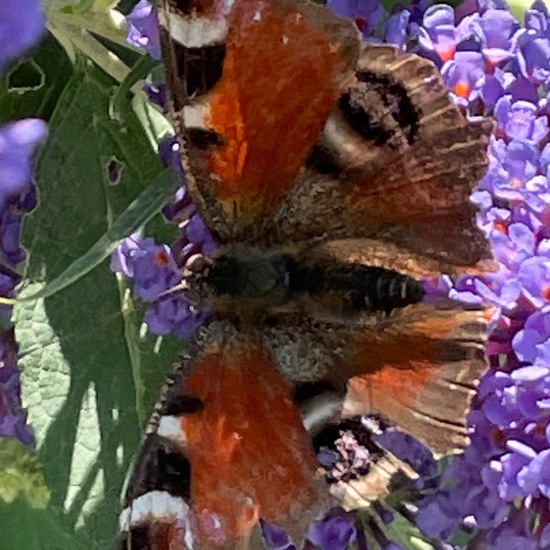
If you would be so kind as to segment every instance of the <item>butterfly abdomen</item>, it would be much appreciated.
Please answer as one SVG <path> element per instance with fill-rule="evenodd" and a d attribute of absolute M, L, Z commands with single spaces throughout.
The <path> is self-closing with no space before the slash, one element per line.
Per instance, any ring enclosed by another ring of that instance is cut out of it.
<path fill-rule="evenodd" d="M 297 264 L 289 279 L 293 293 L 299 295 L 306 293 L 313 297 L 322 298 L 324 294 L 339 295 L 348 307 L 355 312 L 382 311 L 388 313 L 395 309 L 419 302 L 424 294 L 422 283 L 408 276 L 384 268 L 358 264 L 347 264 L 331 261 L 327 266 L 317 265 Z"/>
<path fill-rule="evenodd" d="M 419 302 L 425 294 L 422 283 L 408 276 L 384 268 L 341 261 L 331 257 L 308 259 L 307 254 L 283 252 L 250 255 L 249 251 L 247 255 L 236 253 L 224 253 L 217 257 L 207 276 L 207 283 L 217 298 L 231 301 L 231 307 L 237 309 L 256 309 L 267 312 L 270 307 L 298 311 L 305 307 L 323 308 L 323 303 L 327 305 L 326 309 L 345 313 L 376 312 L 380 311 L 388 313 L 395 309 Z"/>

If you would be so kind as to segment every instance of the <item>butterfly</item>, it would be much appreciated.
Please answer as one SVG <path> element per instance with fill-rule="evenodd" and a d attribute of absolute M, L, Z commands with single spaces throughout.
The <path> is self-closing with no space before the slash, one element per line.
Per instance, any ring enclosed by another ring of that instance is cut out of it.
<path fill-rule="evenodd" d="M 432 62 L 387 45 L 362 45 L 356 25 L 319 5 L 299 0 L 158 0 L 157 7 L 171 118 L 180 143 L 187 187 L 203 219 L 219 245 L 217 251 L 189 281 L 190 293 L 208 300 L 213 318 L 197 331 L 152 420 L 125 494 L 119 549 L 262 548 L 259 520 L 282 527 L 298 542 L 303 541 L 309 524 L 332 504 L 310 439 L 317 425 L 360 414 L 379 414 L 441 453 L 456 451 L 468 440 L 464 421 L 475 384 L 485 369 L 483 346 L 486 324 L 483 312 L 467 310 L 447 300 L 428 300 L 423 280 L 444 274 L 480 273 L 489 258 L 488 245 L 474 222 L 475 210 L 468 197 L 485 170 L 489 123 L 469 123 L 448 98 L 448 91 Z"/>

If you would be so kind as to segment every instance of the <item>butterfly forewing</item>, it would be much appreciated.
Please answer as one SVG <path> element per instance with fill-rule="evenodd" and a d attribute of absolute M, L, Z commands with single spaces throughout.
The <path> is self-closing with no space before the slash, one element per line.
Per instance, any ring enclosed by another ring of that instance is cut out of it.
<path fill-rule="evenodd" d="M 429 61 L 410 54 L 403 54 L 391 45 L 365 45 L 359 60 L 355 81 L 341 97 L 328 120 L 304 170 L 270 222 L 266 220 L 266 232 L 271 242 L 293 240 L 349 241 L 354 238 L 369 239 L 351 247 L 351 252 L 374 256 L 380 263 L 384 248 L 388 249 L 383 265 L 417 276 L 420 271 L 406 269 L 405 261 L 424 266 L 423 273 L 471 271 L 480 262 L 489 258 L 489 247 L 482 233 L 474 224 L 475 210 L 469 199 L 472 189 L 481 178 L 487 166 L 486 150 L 492 126 L 487 120 L 470 125 L 456 107 L 449 102 L 447 90 L 435 66 Z M 400 263 L 391 259 L 404 257 Z"/>
<path fill-rule="evenodd" d="M 181 64 L 177 52 L 189 57 L 189 49 L 177 43 L 177 31 L 163 40 L 164 57 L 176 73 L 172 83 L 187 87 L 187 94 L 172 90 L 172 114 L 181 137 L 185 136 L 186 162 L 190 164 L 196 200 L 206 219 L 211 219 L 212 228 L 223 238 L 235 238 L 241 232 L 254 233 L 261 219 L 279 203 L 291 187 L 343 88 L 353 74 L 359 50 L 358 31 L 350 21 L 336 18 L 323 8 L 306 2 L 237 0 L 228 13 L 217 12 L 217 22 L 224 21 L 227 34 L 219 79 L 209 88 L 205 85 L 194 87 L 189 94 L 189 80 L 197 80 L 188 63 Z M 175 21 L 211 21 L 209 14 L 192 10 L 171 14 L 172 29 L 177 26 Z M 205 57 L 203 72 L 208 74 L 212 71 Z M 212 208 L 217 212 L 221 221 L 212 220 Z"/>

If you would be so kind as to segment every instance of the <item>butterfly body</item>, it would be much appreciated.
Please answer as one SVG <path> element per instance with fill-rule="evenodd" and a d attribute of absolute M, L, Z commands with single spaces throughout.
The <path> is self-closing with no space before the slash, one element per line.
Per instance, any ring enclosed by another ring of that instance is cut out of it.
<path fill-rule="evenodd" d="M 394 309 L 418 302 L 424 295 L 422 284 L 410 277 L 387 269 L 354 263 L 339 261 L 328 254 L 324 255 L 312 254 L 308 251 L 291 251 L 292 249 L 269 251 L 255 250 L 248 246 L 219 251 L 205 278 L 214 311 L 231 316 L 266 318 L 272 317 L 272 323 L 277 322 L 274 316 L 283 313 L 297 313 L 316 312 L 315 317 L 352 317 L 362 313 L 390 312 Z"/>
<path fill-rule="evenodd" d="M 212 258 L 189 270 L 190 293 L 211 303 L 211 321 L 198 330 L 151 423 L 124 500 L 120 545 L 124 550 L 164 550 L 261 548 L 260 519 L 284 528 L 299 546 L 306 536 L 308 525 L 332 504 L 307 431 L 317 431 L 314 407 L 326 393 L 320 418 L 327 421 L 359 414 L 380 414 L 439 452 L 454 452 L 468 441 L 465 418 L 475 383 L 485 369 L 483 350 L 486 321 L 482 311 L 468 311 L 448 300 L 427 300 L 422 279 L 445 273 L 479 273 L 488 257 L 488 246 L 475 224 L 469 193 L 485 171 L 489 124 L 471 125 L 451 103 L 441 78 L 430 62 L 387 45 L 361 45 L 357 29 L 351 21 L 335 17 L 326 8 L 298 0 L 162 0 L 158 2 L 163 58 L 167 71 L 170 115 L 180 142 L 188 189 L 203 219 L 219 246 Z"/>

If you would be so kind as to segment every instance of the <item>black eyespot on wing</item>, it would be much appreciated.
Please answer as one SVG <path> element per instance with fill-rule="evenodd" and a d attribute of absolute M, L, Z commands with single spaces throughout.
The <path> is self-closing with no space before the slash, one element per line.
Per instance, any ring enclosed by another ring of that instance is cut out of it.
<path fill-rule="evenodd" d="M 354 130 L 368 141 L 372 141 L 379 146 L 387 144 L 391 146 L 395 145 L 395 138 L 398 133 L 405 137 L 407 143 L 412 144 L 418 134 L 420 114 L 413 104 L 404 86 L 387 75 L 365 71 L 357 74 L 359 84 L 340 97 L 339 106 L 346 120 Z M 386 114 L 390 115 L 391 120 L 386 120 Z"/>
<path fill-rule="evenodd" d="M 342 169 L 328 151 L 320 145 L 316 144 L 312 149 L 306 162 L 307 166 L 314 169 L 321 174 L 334 176 L 336 177 L 342 173 Z"/>
<path fill-rule="evenodd" d="M 159 411 L 159 415 L 178 416 L 196 413 L 203 409 L 204 403 L 198 398 L 183 394 L 177 394 L 172 396 L 164 403 L 163 403 Z"/>
<path fill-rule="evenodd" d="M 150 525 L 141 525 L 139 526 L 131 526 L 130 531 L 121 533 L 117 544 L 117 550 L 149 550 L 153 547 L 150 538 Z"/>
<path fill-rule="evenodd" d="M 299 384 L 294 388 L 293 399 L 298 405 L 322 394 L 328 392 L 337 392 L 338 390 L 332 382 L 328 381 L 321 381 L 317 382 L 308 382 Z"/>
<path fill-rule="evenodd" d="M 224 137 L 215 132 L 198 128 L 189 128 L 187 131 L 187 135 L 191 144 L 199 150 L 206 151 L 212 148 L 217 148 L 223 146 L 225 143 Z"/>
<path fill-rule="evenodd" d="M 390 129 L 386 129 L 382 123 L 380 118 L 373 116 L 366 110 L 364 98 L 361 96 L 361 92 L 356 90 L 345 93 L 340 97 L 339 106 L 347 121 L 354 130 L 366 140 L 374 142 L 375 145 L 380 146 L 390 142 L 394 134 Z"/>
<path fill-rule="evenodd" d="M 155 434 L 150 434 L 145 441 L 129 483 L 123 507 L 129 507 L 133 501 L 143 494 L 153 491 L 165 491 L 173 496 L 180 497 L 189 502 L 190 497 L 190 486 L 191 464 L 185 455 L 169 441 Z"/>

